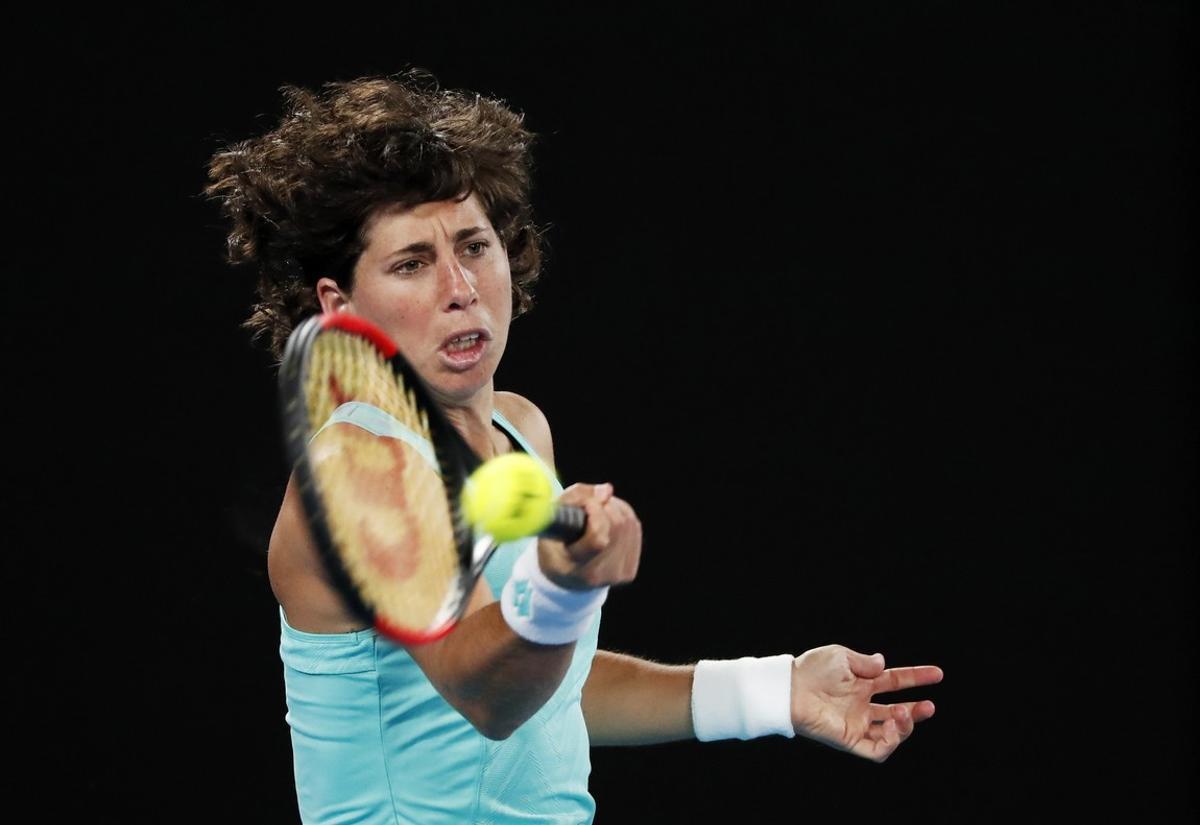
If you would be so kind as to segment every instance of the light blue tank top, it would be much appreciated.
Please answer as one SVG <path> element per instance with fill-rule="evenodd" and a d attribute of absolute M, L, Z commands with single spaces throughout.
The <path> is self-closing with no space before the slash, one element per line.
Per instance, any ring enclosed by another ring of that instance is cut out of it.
<path fill-rule="evenodd" d="M 577 642 L 572 663 L 559 688 L 536 714 L 503 742 L 486 739 L 439 695 L 406 651 L 370 629 L 344 634 L 313 634 L 290 628 L 281 609 L 281 649 L 299 807 L 303 823 L 413 823 L 419 825 L 538 823 L 590 823 L 596 807 L 586 787 L 590 771 L 589 742 L 579 700 L 598 644 L 599 612 L 589 632 Z M 490 589 L 498 597 L 517 557 L 535 538 L 500 545 L 483 573 Z M 537 455 L 521 434 L 497 411 L 492 417 L 529 455 Z M 550 468 L 546 469 L 558 493 L 563 490 Z"/>

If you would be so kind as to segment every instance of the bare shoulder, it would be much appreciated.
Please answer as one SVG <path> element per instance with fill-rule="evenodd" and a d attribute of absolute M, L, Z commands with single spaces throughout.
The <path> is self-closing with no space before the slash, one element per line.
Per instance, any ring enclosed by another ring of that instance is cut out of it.
<path fill-rule="evenodd" d="M 338 633 L 360 629 L 365 626 L 347 607 L 333 587 L 307 525 L 294 476 L 289 481 L 270 540 L 268 554 L 268 570 L 271 587 L 291 626 L 303 631 L 319 633 Z"/>
<path fill-rule="evenodd" d="M 531 444 L 543 461 L 553 466 L 554 462 L 553 446 L 549 422 L 544 414 L 535 404 L 519 394 L 505 391 L 496 391 L 494 398 L 495 406 Z"/>

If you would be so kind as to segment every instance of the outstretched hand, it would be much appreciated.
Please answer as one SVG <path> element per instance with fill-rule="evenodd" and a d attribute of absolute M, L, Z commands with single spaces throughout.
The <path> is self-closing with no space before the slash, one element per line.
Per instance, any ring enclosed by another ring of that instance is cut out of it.
<path fill-rule="evenodd" d="M 865 655 L 839 645 L 828 645 L 807 651 L 794 659 L 792 667 L 792 720 L 796 733 L 877 762 L 885 761 L 898 746 L 912 734 L 915 724 L 931 717 L 935 711 L 934 704 L 928 700 L 887 704 L 874 703 L 871 698 L 876 694 L 938 683 L 944 678 L 941 669 L 932 665 L 886 669 L 883 654 Z"/>

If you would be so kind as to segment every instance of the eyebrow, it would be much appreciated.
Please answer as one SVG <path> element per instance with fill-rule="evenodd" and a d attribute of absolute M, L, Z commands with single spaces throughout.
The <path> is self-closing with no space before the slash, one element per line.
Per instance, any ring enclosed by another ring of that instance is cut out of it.
<path fill-rule="evenodd" d="M 408 254 L 428 252 L 433 250 L 433 244 L 426 241 L 420 241 L 406 246 L 393 252 L 386 256 L 385 260 L 404 254 Z M 469 237 L 487 230 L 479 225 L 458 230 L 453 236 L 453 240 L 456 244 Z"/>

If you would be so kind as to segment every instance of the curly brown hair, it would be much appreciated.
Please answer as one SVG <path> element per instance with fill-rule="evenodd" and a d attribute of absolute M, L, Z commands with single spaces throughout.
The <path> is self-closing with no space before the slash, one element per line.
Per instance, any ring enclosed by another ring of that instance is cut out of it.
<path fill-rule="evenodd" d="M 280 358 L 289 333 L 301 319 L 319 309 L 314 286 L 320 276 L 332 277 L 344 290 L 352 290 L 354 265 L 365 247 L 364 228 L 367 218 L 383 206 L 411 207 L 426 202 L 463 198 L 476 194 L 506 250 L 512 276 L 514 318 L 532 306 L 531 288 L 538 276 L 542 259 L 541 236 L 529 205 L 532 133 L 523 127 L 523 117 L 499 101 L 471 93 L 440 89 L 434 77 L 420 69 L 398 74 L 325 84 L 319 93 L 284 85 L 287 110 L 275 130 L 220 150 L 210 158 L 205 196 L 218 200 L 231 228 L 227 236 L 228 262 L 255 264 L 258 270 L 258 300 L 244 324 L 257 340 L 267 336 L 272 353 Z"/>

